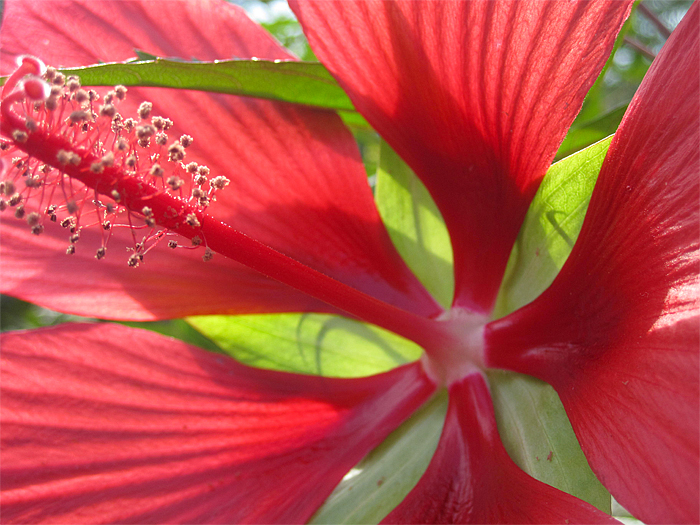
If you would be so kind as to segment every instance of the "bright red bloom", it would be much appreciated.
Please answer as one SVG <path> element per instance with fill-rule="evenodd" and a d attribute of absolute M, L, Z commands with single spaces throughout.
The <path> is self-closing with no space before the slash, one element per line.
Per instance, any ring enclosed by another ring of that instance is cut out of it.
<path fill-rule="evenodd" d="M 426 349 L 425 359 L 381 375 L 359 379 L 320 378 L 257 370 L 153 334 L 112 325 L 72 325 L 3 337 L 2 504 L 4 521 L 137 522 L 306 522 L 347 471 L 442 386 L 449 388 L 450 404 L 438 450 L 420 483 L 386 519 L 390 522 L 605 522 L 611 518 L 582 501 L 534 480 L 516 467 L 500 443 L 483 367 L 510 369 L 544 379 L 557 389 L 592 468 L 616 498 L 639 518 L 649 521 L 698 521 L 698 345 L 698 166 L 698 6 L 694 6 L 655 62 L 613 141 L 577 244 L 555 283 L 535 302 L 486 325 L 511 248 L 531 198 L 604 61 L 631 6 L 621 2 L 293 2 L 293 6 L 318 57 L 336 77 L 360 111 L 425 182 L 444 216 L 453 242 L 457 288 L 452 310 L 445 313 L 400 260 L 378 216 L 353 139 L 333 114 L 266 101 L 170 91 L 132 90 L 118 111 L 134 115 L 141 96 L 153 101 L 154 111 L 176 121 L 171 136 L 194 135 L 186 155 L 233 181 L 210 206 L 200 206 L 177 188 L 158 186 L 120 156 L 100 167 L 104 145 L 64 140 L 67 129 L 57 132 L 28 99 L 37 90 L 33 80 L 3 90 L 3 136 L 26 165 L 8 168 L 10 177 L 45 162 L 58 189 L 65 173 L 148 225 L 144 204 L 153 202 L 153 221 L 190 239 L 200 235 L 219 256 L 204 264 L 200 250 L 154 248 L 136 271 L 111 253 L 98 263 L 82 245 L 102 246 L 104 232 L 86 227 L 73 257 L 66 260 L 66 231 L 47 220 L 41 235 L 30 235 L 26 221 L 3 220 L 2 291 L 64 311 L 117 319 L 156 319 L 194 314 L 287 311 L 344 311 L 416 341 Z M 156 55 L 207 60 L 234 56 L 291 57 L 234 7 L 212 2 L 183 3 L 165 11 L 161 2 L 77 3 L 8 2 L 1 34 L 3 71 L 11 72 L 15 55 L 29 52 L 57 66 L 130 59 L 135 47 Z M 108 243 L 134 245 L 130 227 L 113 233 Z M 49 205 L 28 185 L 22 192 L 28 207 Z M 69 199 L 94 197 L 77 185 L 59 206 L 71 214 Z M 61 150 L 80 157 L 73 166 L 60 162 Z M 72 41 L 86 31 L 101 35 L 98 40 Z"/>

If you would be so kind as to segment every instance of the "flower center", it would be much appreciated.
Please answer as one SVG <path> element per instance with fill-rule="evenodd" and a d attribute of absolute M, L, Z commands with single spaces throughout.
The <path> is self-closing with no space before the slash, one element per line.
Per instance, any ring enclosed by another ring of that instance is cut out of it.
<path fill-rule="evenodd" d="M 24 57 L 19 67 L 4 86 L 0 106 L 2 117 L 1 132 L 7 138 L 0 143 L 0 149 L 13 159 L 9 165 L 5 164 L 0 185 L 0 211 L 13 208 L 15 217 L 26 221 L 33 234 L 44 232 L 43 220 L 58 222 L 69 231 L 67 253 L 73 254 L 82 229 L 95 226 L 102 231 L 102 244 L 95 253 L 97 260 L 105 257 L 107 244 L 115 227 L 129 227 L 134 243 L 128 262 L 129 266 L 137 266 L 148 251 L 171 232 L 190 239 L 193 247 L 208 245 L 200 227 L 202 216 L 217 192 L 229 184 L 229 180 L 221 176 L 209 179 L 209 169 L 194 162 L 185 163 L 186 149 L 194 141 L 188 134 L 172 141 L 167 135 L 172 123 L 169 119 L 151 115 L 152 104 L 146 101 L 139 106 L 136 118 L 124 118 L 117 111 L 118 104 L 126 98 L 126 88 L 118 85 L 101 99 L 95 91 L 83 90 L 77 77 L 68 78 L 30 57 Z M 167 245 L 174 248 L 181 246 L 172 238 Z M 211 259 L 211 251 L 207 248 L 203 259 Z"/>
<path fill-rule="evenodd" d="M 474 372 L 485 369 L 483 357 L 484 342 L 483 329 L 489 321 L 488 317 L 481 314 L 476 314 L 460 308 L 452 308 L 434 320 L 443 325 L 446 332 L 453 336 L 447 341 L 454 341 L 450 344 L 432 348 L 422 356 L 421 360 L 426 373 L 438 384 L 448 386 Z"/>

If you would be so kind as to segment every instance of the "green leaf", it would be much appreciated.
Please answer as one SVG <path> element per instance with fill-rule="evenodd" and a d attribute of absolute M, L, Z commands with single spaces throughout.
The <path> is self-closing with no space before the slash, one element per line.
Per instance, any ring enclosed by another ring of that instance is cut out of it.
<path fill-rule="evenodd" d="M 360 377 L 383 372 L 419 358 L 422 351 L 417 345 L 399 336 L 375 326 L 338 316 L 323 314 L 266 314 L 260 315 L 225 316 L 205 316 L 188 318 L 189 323 L 219 346 L 222 350 L 241 362 L 256 367 L 306 374 L 339 377 Z"/>
<path fill-rule="evenodd" d="M 614 133 L 617 129 L 626 111 L 628 104 L 627 103 L 596 117 L 589 121 L 578 123 L 574 123 L 561 145 L 556 156 L 557 159 L 561 159 L 595 143 Z"/>
<path fill-rule="evenodd" d="M 371 452 L 354 468 L 350 471 L 309 521 L 316 524 L 331 523 L 337 524 L 346 523 L 377 524 L 398 505 L 416 484 L 427 468 L 437 446 L 447 410 L 448 398 L 446 391 L 441 391 L 395 431 L 379 446 Z"/>
<path fill-rule="evenodd" d="M 452 249 L 449 236 L 442 217 L 426 188 L 414 173 L 386 143 L 382 140 L 375 198 L 380 214 L 397 249 L 408 265 L 427 289 L 431 292 L 438 302 L 446 308 L 450 306 L 454 291 L 453 262 Z"/>
<path fill-rule="evenodd" d="M 611 496 L 592 472 L 576 438 L 563 406 L 557 394 L 551 386 L 532 377 L 495 370 L 488 373 L 499 432 L 505 447 L 514 462 L 527 473 L 539 480 L 586 501 L 601 510 L 609 514 L 611 510 Z"/>
<path fill-rule="evenodd" d="M 325 67 L 318 62 L 307 62 L 279 60 L 271 61 L 258 59 L 205 62 L 191 62 L 157 58 L 153 60 L 142 60 L 120 63 L 98 64 L 84 67 L 60 69 L 63 74 L 79 76 L 83 85 L 90 86 L 112 86 L 117 85 L 159 87 L 197 90 L 277 100 L 321 108 L 355 113 L 355 108 L 348 97 Z M 141 54 L 145 57 L 153 56 Z"/>
<path fill-rule="evenodd" d="M 595 183 L 611 140 L 607 138 L 553 165 L 547 173 L 530 207 L 510 257 L 493 314 L 493 318 L 500 318 L 532 301 L 550 285 L 567 258 L 580 231 Z"/>

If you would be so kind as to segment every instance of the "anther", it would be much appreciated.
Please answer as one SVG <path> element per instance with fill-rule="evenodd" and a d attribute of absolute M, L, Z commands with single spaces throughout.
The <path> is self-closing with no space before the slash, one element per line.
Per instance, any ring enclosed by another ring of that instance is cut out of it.
<path fill-rule="evenodd" d="M 211 249 L 208 246 L 205 250 L 205 254 L 202 256 L 202 260 L 206 262 L 210 261 L 213 257 L 213 253 Z"/>
<path fill-rule="evenodd" d="M 4 193 L 4 194 L 9 196 L 14 194 L 16 189 L 15 186 L 14 182 L 10 180 L 8 180 L 3 182 L 2 184 L 2 191 L 0 191 L 0 193 Z"/>
<path fill-rule="evenodd" d="M 164 173 L 164 171 L 159 164 L 153 164 L 149 172 L 150 175 L 156 177 L 162 177 Z M 169 178 L 168 183 L 170 183 L 170 179 Z"/>
<path fill-rule="evenodd" d="M 230 181 L 229 179 L 223 176 L 217 176 L 211 180 L 211 186 L 219 190 L 220 190 L 224 188 L 229 185 Z"/>
<path fill-rule="evenodd" d="M 180 178 L 176 176 L 171 176 L 166 181 L 173 191 L 177 190 L 184 185 L 184 181 Z"/>
<path fill-rule="evenodd" d="M 37 176 L 31 176 L 27 177 L 24 181 L 26 186 L 29 188 L 36 188 L 41 187 L 42 183 L 42 180 L 40 176 L 36 175 Z"/>
<path fill-rule="evenodd" d="M 142 120 L 146 120 L 149 117 L 152 110 L 152 104 L 151 102 L 147 102 L 143 101 L 140 105 L 138 109 L 138 115 Z"/>
<path fill-rule="evenodd" d="M 172 249 L 174 249 L 178 247 L 178 245 L 177 241 L 173 240 L 170 240 L 168 243 L 168 247 Z"/>
<path fill-rule="evenodd" d="M 185 156 L 185 150 L 183 146 L 179 143 L 175 142 L 168 147 L 169 160 L 175 162 L 182 161 Z"/>
<path fill-rule="evenodd" d="M 118 100 L 123 101 L 126 97 L 127 92 L 127 88 L 122 85 L 118 85 L 114 87 L 114 91 L 115 95 Z"/>
<path fill-rule="evenodd" d="M 196 228 L 200 227 L 201 225 L 195 213 L 191 213 L 186 216 L 185 222 L 190 226 Z"/>
<path fill-rule="evenodd" d="M 105 116 L 111 118 L 115 116 L 116 112 L 116 108 L 113 104 L 107 103 L 101 106 L 100 107 L 99 112 L 100 116 Z"/>
<path fill-rule="evenodd" d="M 78 104 L 81 104 L 88 101 L 90 98 L 87 93 L 88 92 L 83 89 L 78 89 L 73 96 Z"/>
<path fill-rule="evenodd" d="M 167 131 L 171 126 L 172 128 L 173 123 L 170 119 L 158 116 L 151 118 L 151 123 L 155 126 L 158 131 Z"/>
<path fill-rule="evenodd" d="M 114 158 L 114 153 L 110 152 L 107 152 L 101 159 L 101 163 L 105 166 L 111 167 L 114 163 L 115 157 Z"/>
<path fill-rule="evenodd" d="M 37 212 L 32 212 L 27 215 L 26 219 L 27 223 L 29 226 L 33 226 L 37 225 L 40 221 L 40 214 Z"/>
<path fill-rule="evenodd" d="M 87 121 L 90 117 L 89 112 L 82 110 L 78 110 L 71 112 L 68 118 L 71 122 L 75 124 L 80 122 Z"/>
<path fill-rule="evenodd" d="M 54 67 L 50 66 L 48 66 L 44 74 L 44 78 L 49 82 L 51 82 L 55 77 L 57 73 L 57 71 Z"/>
<path fill-rule="evenodd" d="M 123 152 L 127 150 L 129 145 L 127 141 L 123 138 L 119 138 L 121 139 L 118 139 L 116 145 L 116 149 L 121 152 Z"/>
<path fill-rule="evenodd" d="M 187 148 L 192 144 L 194 139 L 190 136 L 188 135 L 182 135 L 180 138 L 180 143 L 182 147 Z"/>
<path fill-rule="evenodd" d="M 14 214 L 16 218 L 21 219 L 24 217 L 25 213 L 25 209 L 23 204 L 21 204 L 16 207 L 15 212 Z"/>
<path fill-rule="evenodd" d="M 26 142 L 28 138 L 28 134 L 26 132 L 19 130 L 14 130 L 12 133 L 12 137 L 14 141 L 20 143 L 24 143 Z"/>
<path fill-rule="evenodd" d="M 75 92 L 76 91 L 81 88 L 81 84 L 79 78 L 76 76 L 69 76 L 66 81 L 66 85 L 71 93 Z"/>
<path fill-rule="evenodd" d="M 102 259 L 105 255 L 106 253 L 106 249 L 105 247 L 101 247 L 97 249 L 95 257 L 98 260 Z"/>
<path fill-rule="evenodd" d="M 75 246 L 71 244 L 67 249 L 66 252 L 67 255 L 73 255 L 75 252 Z"/>

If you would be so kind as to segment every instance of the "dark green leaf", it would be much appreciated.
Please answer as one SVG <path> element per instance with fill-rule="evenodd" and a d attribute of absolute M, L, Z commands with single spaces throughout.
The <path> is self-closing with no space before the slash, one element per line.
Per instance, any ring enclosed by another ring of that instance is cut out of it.
<path fill-rule="evenodd" d="M 346 112 L 356 112 L 351 101 L 325 67 L 317 62 L 250 60 L 233 60 L 209 62 L 188 62 L 158 58 L 154 60 L 101 64 L 84 67 L 60 69 L 65 75 L 78 75 L 85 86 L 112 86 L 116 85 L 160 87 L 197 90 L 269 99 Z"/>
<path fill-rule="evenodd" d="M 557 160 L 568 156 L 599 141 L 616 132 L 628 106 L 629 105 L 625 104 L 586 122 L 575 122 L 562 143 L 556 156 Z"/>

